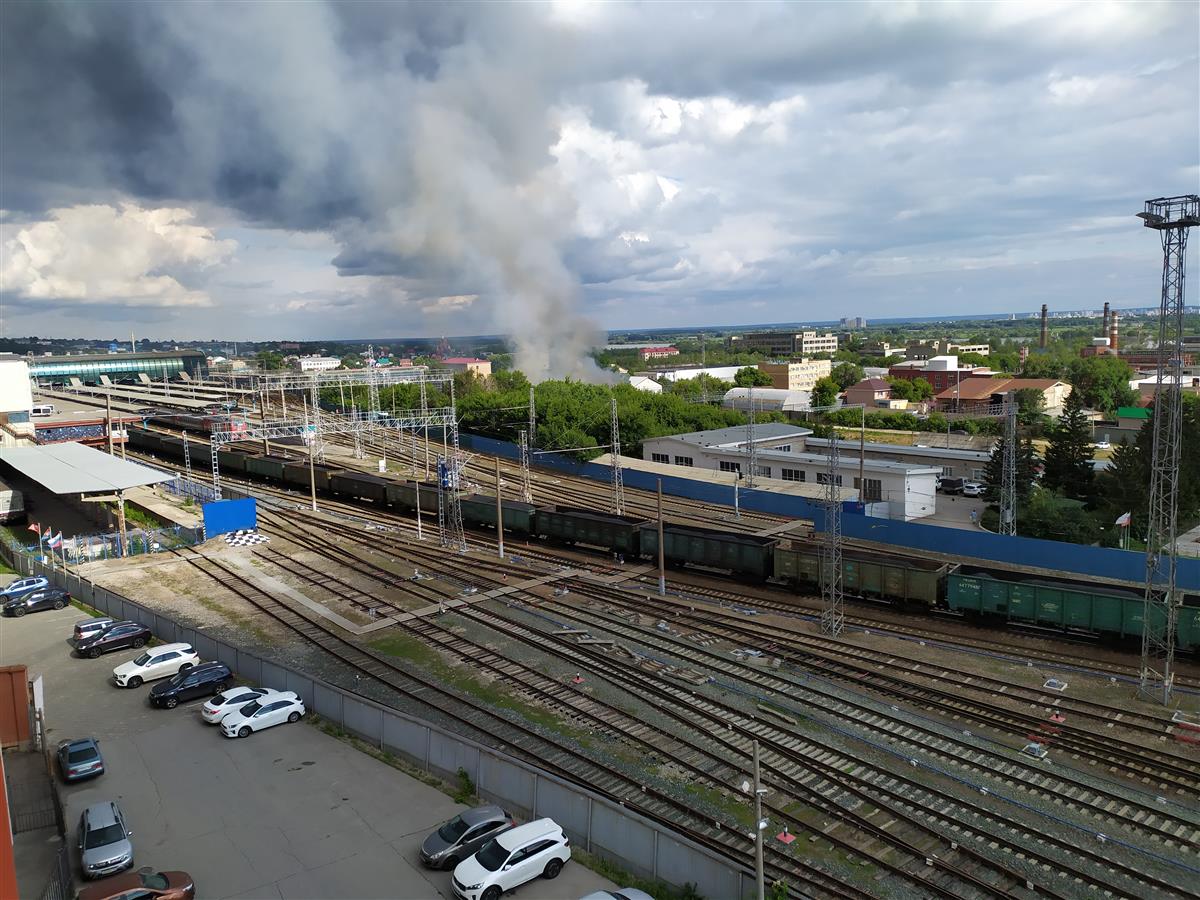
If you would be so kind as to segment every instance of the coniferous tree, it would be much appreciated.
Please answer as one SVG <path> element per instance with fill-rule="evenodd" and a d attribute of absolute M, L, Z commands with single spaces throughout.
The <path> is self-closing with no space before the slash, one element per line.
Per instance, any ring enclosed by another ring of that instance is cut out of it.
<path fill-rule="evenodd" d="M 1091 499 L 1094 479 L 1093 452 L 1091 444 L 1091 426 L 1083 410 L 1081 394 L 1073 390 L 1067 398 L 1062 416 L 1051 430 L 1045 461 L 1044 486 L 1051 489 L 1061 491 L 1063 495 L 1074 499 L 1085 500 Z"/>

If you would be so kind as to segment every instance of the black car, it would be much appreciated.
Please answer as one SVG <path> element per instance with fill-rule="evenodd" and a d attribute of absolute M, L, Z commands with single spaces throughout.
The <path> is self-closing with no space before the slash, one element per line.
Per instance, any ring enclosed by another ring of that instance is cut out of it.
<path fill-rule="evenodd" d="M 98 658 L 102 653 L 125 648 L 139 648 L 145 645 L 152 637 L 150 629 L 143 625 L 130 621 L 121 621 L 113 624 L 98 634 L 80 640 L 76 645 L 76 651 L 90 658 Z"/>
<path fill-rule="evenodd" d="M 64 780 L 70 782 L 98 776 L 104 773 L 104 763 L 98 747 L 98 742 L 94 737 L 64 742 L 59 745 L 57 754 L 59 764 Z"/>
<path fill-rule="evenodd" d="M 197 665 L 179 673 L 167 681 L 155 685 L 149 693 L 149 703 L 156 707 L 174 708 L 181 702 L 204 696 L 216 695 L 224 691 L 232 680 L 232 672 L 228 666 L 219 662 L 210 662 Z"/>
<path fill-rule="evenodd" d="M 68 592 L 58 587 L 49 586 L 33 590 L 5 602 L 3 608 L 4 614 L 19 617 L 24 615 L 28 612 L 51 609 L 58 610 L 63 608 L 69 603 L 71 598 Z"/>

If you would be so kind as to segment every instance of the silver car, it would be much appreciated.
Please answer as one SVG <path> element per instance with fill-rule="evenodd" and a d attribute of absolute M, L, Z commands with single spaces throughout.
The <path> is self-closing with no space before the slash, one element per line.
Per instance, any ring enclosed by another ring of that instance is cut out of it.
<path fill-rule="evenodd" d="M 426 838 L 420 850 L 420 858 L 425 865 L 435 868 L 452 869 L 464 860 L 471 857 L 496 835 L 513 827 L 516 822 L 509 813 L 498 806 L 488 805 L 465 811 L 440 827 Z"/>
<path fill-rule="evenodd" d="M 90 805 L 82 813 L 79 830 L 79 842 L 82 872 L 85 878 L 96 878 L 120 872 L 133 866 L 133 848 L 130 840 L 132 834 L 127 827 L 117 804 L 113 800 Z"/>

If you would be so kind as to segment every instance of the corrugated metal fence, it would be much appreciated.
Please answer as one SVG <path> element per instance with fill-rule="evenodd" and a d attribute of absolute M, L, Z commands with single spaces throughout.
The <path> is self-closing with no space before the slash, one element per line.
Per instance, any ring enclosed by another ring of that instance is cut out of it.
<path fill-rule="evenodd" d="M 240 676 L 259 685 L 296 692 L 310 710 L 380 750 L 402 757 L 423 770 L 452 781 L 461 767 L 469 774 L 480 796 L 527 818 L 549 816 L 558 822 L 576 845 L 595 855 L 607 858 L 639 877 L 660 880 L 678 888 L 694 882 L 706 897 L 752 897 L 755 888 L 754 873 L 606 798 L 558 778 L 513 757 L 213 637 L 200 630 L 186 626 L 61 568 L 52 571 L 26 555 L 4 546 L 4 554 L 21 574 L 44 574 L 81 601 L 113 617 L 143 623 L 161 640 L 191 642 L 203 659 L 224 661 Z"/>

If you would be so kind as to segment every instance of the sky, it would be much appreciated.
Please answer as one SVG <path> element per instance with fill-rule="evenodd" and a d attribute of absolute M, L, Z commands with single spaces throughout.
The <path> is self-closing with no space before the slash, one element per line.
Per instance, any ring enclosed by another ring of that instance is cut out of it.
<path fill-rule="evenodd" d="M 1200 4 L 1192 3 L 421 3 L 9 3 L 0 4 L 0 286 L 4 335 L 254 339 L 320 339 L 507 333 L 530 370 L 568 375 L 600 329 L 1020 311 L 1157 303 L 1161 263 L 1157 237 L 1134 218 L 1146 198 L 1200 191 Z"/>

